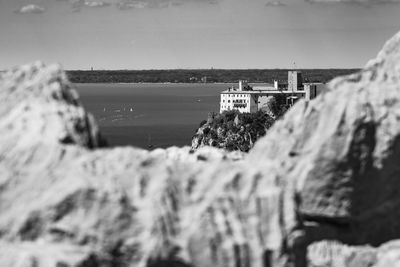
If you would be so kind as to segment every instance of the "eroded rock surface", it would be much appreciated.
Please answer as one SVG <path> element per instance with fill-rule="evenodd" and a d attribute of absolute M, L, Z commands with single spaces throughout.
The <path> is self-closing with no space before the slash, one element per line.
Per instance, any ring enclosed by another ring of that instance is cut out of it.
<path fill-rule="evenodd" d="M 375 245 L 400 237 L 399 157 L 400 111 L 400 33 L 386 44 L 382 52 L 359 73 L 331 81 L 327 93 L 308 103 L 300 102 L 260 140 L 246 158 L 209 147 L 191 153 L 189 148 L 172 148 L 150 152 L 134 148 L 101 148 L 103 143 L 94 120 L 85 111 L 59 66 L 37 63 L 20 67 L 1 75 L 0 83 L 0 266 L 138 266 L 252 267 L 306 265 L 307 246 L 314 241 L 332 239 L 348 244 Z M 383 259 L 390 261 L 397 246 L 385 247 L 386 258 L 377 257 L 376 266 L 388 266 Z"/>
<path fill-rule="evenodd" d="M 234 266 L 239 261 L 260 265 L 264 248 L 276 249 L 280 247 L 281 238 L 277 216 L 264 222 L 270 208 L 270 214 L 277 214 L 279 192 L 277 188 L 257 187 L 265 182 L 256 169 L 248 168 L 239 153 L 228 153 L 207 147 L 191 153 L 190 148 L 157 149 L 151 152 L 133 148 L 101 149 L 96 124 L 80 105 L 75 92 L 58 66 L 45 66 L 39 62 L 12 70 L 1 77 L 0 85 L 1 90 L 0 135 L 0 232 L 2 251 L 0 258 L 1 265 L 14 266 L 135 266 L 183 264 L 192 264 L 196 266 Z"/>
<path fill-rule="evenodd" d="M 288 113 L 283 121 L 277 123 L 268 136 L 257 143 L 250 156 L 252 159 L 261 158 L 274 161 L 280 165 L 276 176 L 298 194 L 298 210 L 302 220 L 314 222 L 311 227 L 322 225 L 328 228 L 325 233 L 348 243 L 360 244 L 369 243 L 377 245 L 390 239 L 400 237 L 399 219 L 400 215 L 399 203 L 400 173 L 399 165 L 400 153 L 400 100 L 400 34 L 396 34 L 384 47 L 376 59 L 369 62 L 363 71 L 349 76 L 335 79 L 329 84 L 330 91 L 310 103 L 301 102 Z"/>
<path fill-rule="evenodd" d="M 334 241 L 322 241 L 311 244 L 308 249 L 309 267 L 383 267 L 400 266 L 400 240 L 393 240 L 395 241 L 390 241 L 376 248 L 368 245 L 360 246 L 350 246 Z"/>

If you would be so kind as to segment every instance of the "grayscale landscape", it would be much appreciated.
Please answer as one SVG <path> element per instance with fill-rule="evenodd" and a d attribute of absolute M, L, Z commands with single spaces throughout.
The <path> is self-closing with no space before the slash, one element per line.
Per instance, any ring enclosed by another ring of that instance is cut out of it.
<path fill-rule="evenodd" d="M 400 0 L 0 0 L 0 267 L 400 267 L 400 61 Z"/>

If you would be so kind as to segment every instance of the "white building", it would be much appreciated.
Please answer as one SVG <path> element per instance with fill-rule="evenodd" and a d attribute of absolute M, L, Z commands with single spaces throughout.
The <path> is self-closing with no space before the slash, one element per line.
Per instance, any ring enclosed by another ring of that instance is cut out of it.
<path fill-rule="evenodd" d="M 246 81 L 239 81 L 239 88 L 230 88 L 222 92 L 221 91 L 220 108 L 220 113 L 231 110 L 237 110 L 242 113 L 252 113 L 257 112 L 270 97 L 275 97 L 278 95 L 284 95 L 286 98 L 286 104 L 292 105 L 299 99 L 303 98 L 308 101 L 314 98 L 322 92 L 325 88 L 325 84 L 319 83 L 303 83 L 301 75 L 301 72 L 295 71 L 289 71 L 288 76 L 288 83 L 280 83 L 275 80 L 273 85 L 254 86 L 250 87 Z"/>
<path fill-rule="evenodd" d="M 242 113 L 250 113 L 258 111 L 258 97 L 249 90 L 247 90 L 248 86 L 247 81 L 239 81 L 239 88 L 231 88 L 222 92 L 221 93 L 220 108 L 220 112 L 232 110 L 237 110 Z"/>

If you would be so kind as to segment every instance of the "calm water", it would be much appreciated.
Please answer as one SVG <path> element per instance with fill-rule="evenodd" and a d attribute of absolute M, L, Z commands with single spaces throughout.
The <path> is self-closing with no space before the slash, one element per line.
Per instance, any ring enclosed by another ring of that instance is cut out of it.
<path fill-rule="evenodd" d="M 208 113 L 212 111 L 219 112 L 219 93 L 228 88 L 232 84 L 75 84 L 85 108 L 95 116 L 103 134 L 111 145 L 132 145 L 147 148 L 150 143 L 156 147 L 180 146 L 190 145 L 192 137 L 200 122 L 207 118 Z"/>

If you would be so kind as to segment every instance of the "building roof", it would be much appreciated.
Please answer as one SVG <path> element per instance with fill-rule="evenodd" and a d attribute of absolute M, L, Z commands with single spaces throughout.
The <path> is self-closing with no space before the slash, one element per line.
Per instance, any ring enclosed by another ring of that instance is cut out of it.
<path fill-rule="evenodd" d="M 254 85 L 253 90 L 260 91 L 273 91 L 277 89 L 273 86 L 255 86 Z"/>
<path fill-rule="evenodd" d="M 324 84 L 326 83 L 318 82 L 303 82 L 303 86 L 304 84 L 311 85 L 319 85 Z"/>
<path fill-rule="evenodd" d="M 305 94 L 305 91 L 297 91 L 295 92 L 287 90 L 261 90 L 243 91 L 232 91 L 226 90 L 220 93 L 223 94 L 249 94 L 262 95 L 281 94 L 286 94 L 290 95 L 292 94 L 296 94 L 300 95 Z"/>

